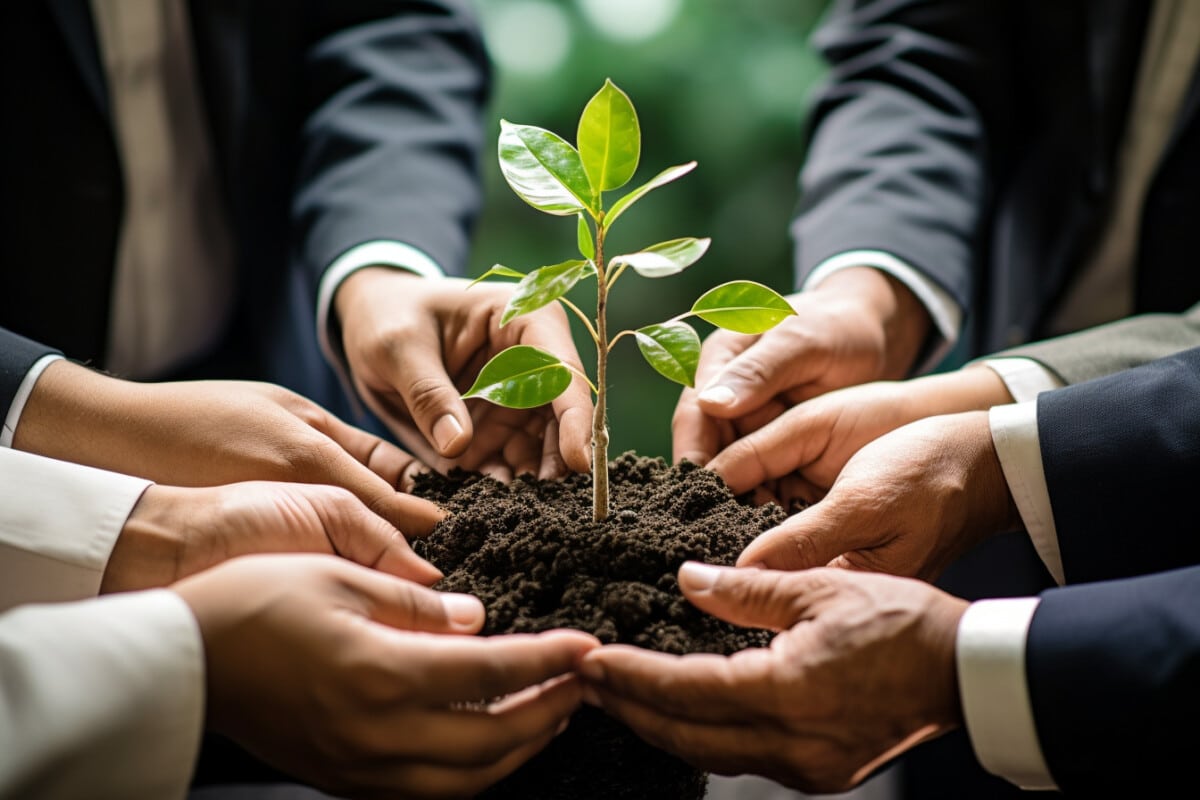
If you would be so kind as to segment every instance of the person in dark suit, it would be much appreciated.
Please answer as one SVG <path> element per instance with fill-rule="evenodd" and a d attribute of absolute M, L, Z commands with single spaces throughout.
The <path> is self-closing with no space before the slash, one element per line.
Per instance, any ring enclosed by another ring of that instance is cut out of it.
<path fill-rule="evenodd" d="M 488 310 L 508 297 L 504 290 L 462 293 L 463 284 L 442 274 L 462 274 L 479 196 L 477 165 L 489 69 L 473 13 L 467 0 L 358 0 L 351 2 L 52 1 L 6 5 L 0 12 L 0 95 L 12 121 L 0 134 L 0 280 L 0 325 L 79 360 L 136 379 L 215 377 L 269 380 L 289 386 L 343 415 L 357 408 L 335 373 L 423 460 L 442 467 L 448 459 L 501 474 L 540 466 L 544 428 L 552 419 L 562 455 L 549 469 L 586 468 L 590 405 L 585 387 L 578 386 L 548 414 L 470 410 L 457 395 L 470 368 L 494 351 L 519 340 L 573 354 L 566 317 L 547 314 L 511 333 L 488 330 Z"/>
<path fill-rule="evenodd" d="M 691 564 L 680 570 L 680 586 L 700 608 L 738 623 L 780 630 L 770 649 L 748 650 L 729 658 L 648 654 L 628 648 L 607 648 L 586 657 L 582 669 L 596 701 L 651 741 L 719 772 L 753 771 L 811 790 L 845 789 L 917 743 L 964 723 L 982 765 L 1025 788 L 1055 788 L 1081 797 L 1171 791 L 1194 744 L 1193 720 L 1200 709 L 1200 558 L 1191 493 L 1200 470 L 1200 347 L 1140 366 L 1043 394 L 1005 415 L 1027 415 L 1033 426 L 1009 425 L 1010 436 L 1031 436 L 1038 454 L 1032 465 L 1007 462 L 993 412 L 942 415 L 904 426 L 864 447 L 848 462 L 824 500 L 797 516 L 814 520 L 804 546 L 772 542 L 742 556 L 768 569 L 727 569 Z M 1046 531 L 1037 549 L 1062 586 L 1033 597 L 965 602 L 924 583 L 857 570 L 876 569 L 898 575 L 931 575 L 979 539 L 1009 529 L 1015 521 Z M 777 572 L 768 568 L 799 557 L 815 568 Z M 822 568 L 838 552 L 834 563 L 855 569 Z M 837 519 L 836 532 L 816 520 Z"/>
<path fill-rule="evenodd" d="M 829 78 L 814 97 L 798 215 L 793 223 L 799 292 L 790 299 L 801 314 L 759 338 L 716 333 L 704 342 L 695 392 L 685 391 L 675 411 L 674 456 L 706 463 L 733 442 L 794 406 L 833 389 L 927 370 L 946 358 L 962 359 L 1138 313 L 1181 310 L 1200 298 L 1200 272 L 1189 267 L 1200 196 L 1194 190 L 1200 171 L 1200 86 L 1196 47 L 1200 34 L 1197 4 L 1170 0 L 1079 0 L 1050 4 L 985 0 L 835 0 L 814 42 L 830 63 Z M 1024 535 L 994 538 L 945 573 L 941 585 L 964 598 L 1035 593 L 1050 580 Z M 948 737 L 905 760 L 912 796 L 1008 796 L 1003 785 L 947 790 L 953 763 L 972 769 L 963 737 Z"/>

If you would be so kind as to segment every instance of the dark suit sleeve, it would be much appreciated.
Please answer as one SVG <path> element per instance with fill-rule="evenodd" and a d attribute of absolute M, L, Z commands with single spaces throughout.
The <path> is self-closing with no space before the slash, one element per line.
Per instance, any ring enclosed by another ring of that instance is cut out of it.
<path fill-rule="evenodd" d="M 933 2 L 926 0 L 837 0 L 814 41 L 832 68 L 827 82 L 817 93 L 810 115 L 810 147 L 801 176 L 800 209 L 791 229 L 796 242 L 798 283 L 823 261 L 841 252 L 862 249 L 883 250 L 905 261 L 944 288 L 966 310 L 972 295 L 974 252 L 987 192 L 988 116 L 997 116 L 1007 69 L 997 45 L 1005 40 L 1003 4 L 985 0 Z"/>
<path fill-rule="evenodd" d="M 1053 778 L 1065 793 L 1080 797 L 1124 797 L 1179 796 L 1175 790 L 1190 772 L 1195 756 L 1196 726 L 1200 708 L 1200 566 L 1150 576 L 1051 590 L 1043 594 L 1032 621 L 1026 647 L 1026 671 L 1039 743 Z M 1129 533 L 1140 548 L 1143 532 L 1157 520 L 1152 510 L 1146 514 L 1143 528 Z"/>
<path fill-rule="evenodd" d="M 308 51 L 305 66 L 307 105 L 301 139 L 300 163 L 293 205 L 293 224 L 301 258 L 314 283 L 337 257 L 359 243 L 378 239 L 402 241 L 423 251 L 448 272 L 461 273 L 465 268 L 469 230 L 480 204 L 479 153 L 483 137 L 481 117 L 488 86 L 488 66 L 479 31 L 468 0 L 410 0 L 406 2 L 314 3 L 317 33 Z"/>
<path fill-rule="evenodd" d="M 1078 583 L 1145 574 L 1200 563 L 1200 541 L 1195 504 L 1200 483 L 1200 347 L 1100 379 L 1039 395 L 1037 412 L 1040 449 L 1067 583 Z"/>
<path fill-rule="evenodd" d="M 25 377 L 34 364 L 46 355 L 61 354 L 56 350 L 25 338 L 0 327 L 0 425 L 6 419 L 15 396 Z"/>

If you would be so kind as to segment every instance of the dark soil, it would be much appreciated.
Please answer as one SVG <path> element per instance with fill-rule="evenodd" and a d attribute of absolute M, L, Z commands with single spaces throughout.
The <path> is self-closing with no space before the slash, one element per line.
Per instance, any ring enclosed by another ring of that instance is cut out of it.
<path fill-rule="evenodd" d="M 415 491 L 453 512 L 426 540 L 415 542 L 415 549 L 447 574 L 437 588 L 476 594 L 488 608 L 484 635 L 568 627 L 588 631 L 605 643 L 625 643 L 669 653 L 710 652 L 724 654 L 769 643 L 769 632 L 734 627 L 697 611 L 680 595 L 675 575 L 685 559 L 730 565 L 751 540 L 786 517 L 777 505 L 755 507 L 734 497 L 716 474 L 687 463 L 670 468 L 660 459 L 640 458 L 628 453 L 613 461 L 610 471 L 610 518 L 604 523 L 592 522 L 591 475 L 573 475 L 562 481 L 539 481 L 527 476 L 506 485 L 474 473 L 457 471 L 446 477 L 433 474 L 421 478 Z M 547 749 L 483 796 L 490 798 L 699 798 L 705 792 L 706 776 L 678 759 L 639 740 L 620 723 L 587 706 Z"/>

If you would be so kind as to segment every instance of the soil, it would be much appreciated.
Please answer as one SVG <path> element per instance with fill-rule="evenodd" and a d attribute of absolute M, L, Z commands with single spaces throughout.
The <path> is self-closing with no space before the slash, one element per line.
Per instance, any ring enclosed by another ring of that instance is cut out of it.
<path fill-rule="evenodd" d="M 422 476 L 415 491 L 453 512 L 427 539 L 413 543 L 418 552 L 446 573 L 438 588 L 476 594 L 488 609 L 484 635 L 567 627 L 588 631 L 605 643 L 624 643 L 669 653 L 710 652 L 724 654 L 769 643 L 769 632 L 736 627 L 699 612 L 680 595 L 675 575 L 685 559 L 729 565 L 755 536 L 782 521 L 786 513 L 776 505 L 754 506 L 732 495 L 716 474 L 686 462 L 677 466 L 627 453 L 610 466 L 610 517 L 603 523 L 592 522 L 591 475 L 573 475 L 561 481 L 539 481 L 527 475 L 506 485 L 472 472 Z M 489 798 L 700 798 L 705 792 L 707 777 L 686 763 L 637 739 L 626 727 L 593 708 L 585 707 L 576 714 L 569 727 L 535 758 L 482 796 Z"/>

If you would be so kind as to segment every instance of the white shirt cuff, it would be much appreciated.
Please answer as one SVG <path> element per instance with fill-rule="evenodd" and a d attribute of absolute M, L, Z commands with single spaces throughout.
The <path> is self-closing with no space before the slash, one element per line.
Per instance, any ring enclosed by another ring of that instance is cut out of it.
<path fill-rule="evenodd" d="M 1041 559 L 1056 582 L 1062 586 L 1065 581 L 1055 523 L 1042 461 L 1036 414 L 1036 402 L 1028 402 L 995 406 L 989 410 L 989 422 L 994 445 L 1007 483 L 1026 529 Z"/>
<path fill-rule="evenodd" d="M 981 363 L 993 370 L 1003 381 L 1016 402 L 1020 403 L 1033 400 L 1042 392 L 1061 388 L 1066 385 L 1057 375 L 1035 360 L 1022 357 L 988 358 Z"/>
<path fill-rule="evenodd" d="M 47 798 L 112 797 L 147 800 L 185 796 L 190 782 L 203 726 L 205 702 L 203 641 L 188 604 L 171 591 L 157 590 L 116 595 L 76 603 L 26 606 L 0 616 L 0 788 L 0 795 Z"/>
<path fill-rule="evenodd" d="M 962 323 L 963 310 L 947 291 L 907 263 L 884 251 L 868 250 L 858 250 L 841 253 L 823 261 L 806 277 L 802 290 L 812 290 L 833 274 L 846 268 L 866 266 L 878 269 L 889 274 L 904 284 L 925 307 L 942 339 L 930 351 L 914 373 L 926 372 L 936 366 L 946 355 L 957 341 Z"/>
<path fill-rule="evenodd" d="M 18 388 L 4 421 L 3 428 L 0 432 L 0 447 L 10 448 L 21 416 L 36 383 L 46 368 L 52 363 L 64 357 L 57 354 L 48 354 L 37 361 L 26 374 Z"/>
<path fill-rule="evenodd" d="M 1026 680 L 1025 651 L 1030 623 L 1039 602 L 1038 597 L 978 601 L 969 606 L 958 627 L 956 653 L 960 694 L 966 727 L 977 759 L 985 769 L 1027 790 L 1051 790 L 1057 788 L 1040 749 Z"/>
<path fill-rule="evenodd" d="M 329 362 L 338 372 L 344 383 L 348 383 L 346 366 L 340 346 L 335 347 L 330 336 L 330 317 L 333 299 L 342 282 L 357 270 L 373 266 L 382 266 L 405 270 L 429 278 L 444 277 L 444 272 L 434 260 L 418 248 L 402 242 L 386 240 L 374 240 L 355 246 L 341 255 L 325 270 L 319 286 L 316 311 L 319 342 L 323 353 Z"/>
<path fill-rule="evenodd" d="M 57 602 L 96 596 L 114 544 L 138 500 L 151 481 L 4 448 L 0 450 L 0 610 L 31 602 Z"/>

